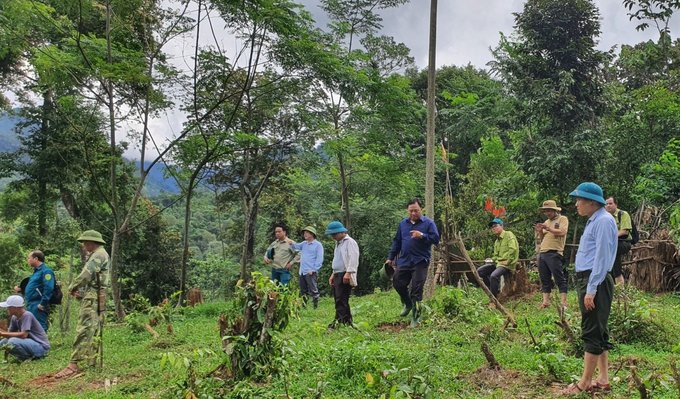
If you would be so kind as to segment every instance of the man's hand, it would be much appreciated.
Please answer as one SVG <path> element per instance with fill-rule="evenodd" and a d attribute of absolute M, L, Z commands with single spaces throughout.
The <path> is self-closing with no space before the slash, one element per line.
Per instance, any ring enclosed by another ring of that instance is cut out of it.
<path fill-rule="evenodd" d="M 21 292 L 21 288 L 19 286 L 15 286 L 14 288 L 14 292 L 16 293 L 20 293 Z"/>
<path fill-rule="evenodd" d="M 289 239 L 288 242 L 289 245 L 293 245 L 294 243 L 294 241 Z"/>
<path fill-rule="evenodd" d="M 343 277 L 343 283 L 346 284 L 350 284 L 351 278 L 351 273 L 345 273 Z"/>
<path fill-rule="evenodd" d="M 509 265 L 508 264 L 508 261 L 500 261 L 499 264 L 505 266 Z"/>
<path fill-rule="evenodd" d="M 288 263 L 288 265 L 287 263 L 285 267 L 288 271 L 291 267 L 291 263 Z"/>
<path fill-rule="evenodd" d="M 308 272 L 308 276 L 309 274 L 310 276 L 314 274 L 314 272 L 315 271 L 311 270 Z"/>
<path fill-rule="evenodd" d="M 544 228 L 543 224 L 539 223 L 535 223 L 533 226 L 534 230 L 540 233 L 543 233 L 543 228 Z"/>
<path fill-rule="evenodd" d="M 264 260 L 265 264 L 269 264 L 271 260 L 266 256 L 264 256 Z"/>
<path fill-rule="evenodd" d="M 329 285 L 333 286 L 333 282 L 334 276 L 332 272 L 329 278 Z"/>
<path fill-rule="evenodd" d="M 410 232 L 411 234 L 411 238 L 416 239 L 420 239 L 423 237 L 423 233 L 419 231 L 415 230 L 411 230 Z"/>
<path fill-rule="evenodd" d="M 586 294 L 584 298 L 584 307 L 587 308 L 585 309 L 590 311 L 595 309 L 595 302 L 594 304 L 595 295 L 587 294 Z"/>
<path fill-rule="evenodd" d="M 395 265 L 393 265 L 393 261 L 388 259 L 388 260 L 385 261 L 385 264 L 392 266 L 392 268 L 395 268 Z"/>
<path fill-rule="evenodd" d="M 37 307 L 39 310 L 44 311 L 45 309 L 43 305 L 41 304 L 40 303 Z"/>

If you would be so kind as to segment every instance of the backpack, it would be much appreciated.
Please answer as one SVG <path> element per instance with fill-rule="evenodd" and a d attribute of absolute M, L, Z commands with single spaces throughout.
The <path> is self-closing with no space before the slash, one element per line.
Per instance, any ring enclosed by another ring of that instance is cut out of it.
<path fill-rule="evenodd" d="M 59 284 L 55 282 L 54 289 L 51 296 L 50 301 L 49 300 L 50 305 L 60 305 L 62 302 L 63 297 L 63 293 L 61 289 Z"/>
<path fill-rule="evenodd" d="M 634 245 L 639 242 L 639 233 L 635 223 L 631 216 L 631 225 L 632 227 L 630 232 L 631 240 L 630 239 L 631 245 Z M 623 211 L 619 211 L 618 216 L 618 220 L 620 226 L 621 220 L 621 216 Z"/>

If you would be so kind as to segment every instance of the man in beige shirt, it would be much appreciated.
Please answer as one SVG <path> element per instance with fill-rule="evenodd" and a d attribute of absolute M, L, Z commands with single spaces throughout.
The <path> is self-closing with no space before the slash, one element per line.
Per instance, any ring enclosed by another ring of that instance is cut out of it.
<path fill-rule="evenodd" d="M 541 243 L 538 264 L 538 269 L 541 282 L 543 298 L 542 303 L 539 307 L 539 310 L 550 306 L 550 296 L 553 284 L 552 277 L 560 293 L 562 307 L 567 309 L 567 281 L 564 272 L 564 260 L 563 253 L 566 241 L 566 237 L 568 229 L 568 219 L 564 216 L 560 215 L 561 208 L 557 206 L 555 201 L 551 200 L 546 200 L 543 205 L 537 209 L 546 216 L 547 220 L 543 223 L 537 223 L 533 226 L 535 230 L 540 236 Z"/>

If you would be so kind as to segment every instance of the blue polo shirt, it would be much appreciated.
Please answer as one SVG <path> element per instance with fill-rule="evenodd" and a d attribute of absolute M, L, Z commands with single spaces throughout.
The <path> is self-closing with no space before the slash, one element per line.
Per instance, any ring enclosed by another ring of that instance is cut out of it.
<path fill-rule="evenodd" d="M 616 255 L 618 244 L 618 230 L 613 216 L 602 207 L 593 214 L 587 222 L 581 238 L 575 260 L 575 271 L 580 272 L 592 270 L 587 287 L 587 294 L 594 295 L 597 293 L 597 286 L 603 282 L 608 272 L 611 271 Z"/>
<path fill-rule="evenodd" d="M 432 219 L 423 216 L 414 223 L 408 218 L 403 219 L 399 224 L 388 259 L 393 260 L 398 254 L 399 256 L 397 267 L 411 267 L 424 261 L 429 264 L 431 253 L 431 246 L 439 243 L 440 237 L 436 225 Z M 416 230 L 424 234 L 421 239 L 411 239 L 411 230 Z"/>

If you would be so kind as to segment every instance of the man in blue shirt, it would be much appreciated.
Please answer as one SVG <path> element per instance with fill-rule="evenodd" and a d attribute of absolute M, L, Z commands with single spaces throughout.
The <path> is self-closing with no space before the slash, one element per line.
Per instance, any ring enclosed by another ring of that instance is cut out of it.
<path fill-rule="evenodd" d="M 46 333 L 48 330 L 48 325 L 49 305 L 55 285 L 55 276 L 53 270 L 44 263 L 45 255 L 40 251 L 32 251 L 28 257 L 28 263 L 34 270 L 30 277 L 24 293 L 26 304 L 26 309 L 33 314 L 43 328 Z"/>
<path fill-rule="evenodd" d="M 580 310 L 582 315 L 581 327 L 585 350 L 584 371 L 581 380 L 561 392 L 564 395 L 576 395 L 582 391 L 589 391 L 594 389 L 611 390 L 608 375 L 608 351 L 614 347 L 609 341 L 608 321 L 613 297 L 614 282 L 610 273 L 616 257 L 618 232 L 613 216 L 606 211 L 602 189 L 594 183 L 581 183 L 569 196 L 576 197 L 576 207 L 579 215 L 589 217 L 580 240 L 575 265 Z M 593 379 L 595 368 L 599 369 L 598 379 Z"/>
<path fill-rule="evenodd" d="M 317 281 L 318 273 L 322 265 L 324 254 L 323 244 L 316 240 L 316 230 L 311 226 L 306 226 L 303 231 L 304 241 L 296 245 L 291 239 L 288 244 L 293 248 L 301 252 L 300 260 L 299 281 L 300 294 L 306 307 L 309 295 L 311 295 L 313 302 L 314 309 L 317 309 L 320 295 L 318 289 Z"/>
<path fill-rule="evenodd" d="M 420 316 L 420 304 L 422 300 L 423 288 L 427 278 L 427 274 L 431 253 L 431 246 L 439 243 L 440 237 L 434 221 L 422 215 L 422 205 L 419 198 L 414 198 L 409 201 L 407 208 L 409 217 L 402 220 L 399 225 L 386 263 L 396 268 L 393 278 L 393 286 L 398 293 L 404 307 L 400 315 L 405 318 L 413 310 L 411 322 L 412 327 L 418 327 Z M 398 257 L 396 264 L 394 260 Z M 409 282 L 411 287 L 409 291 Z"/>

